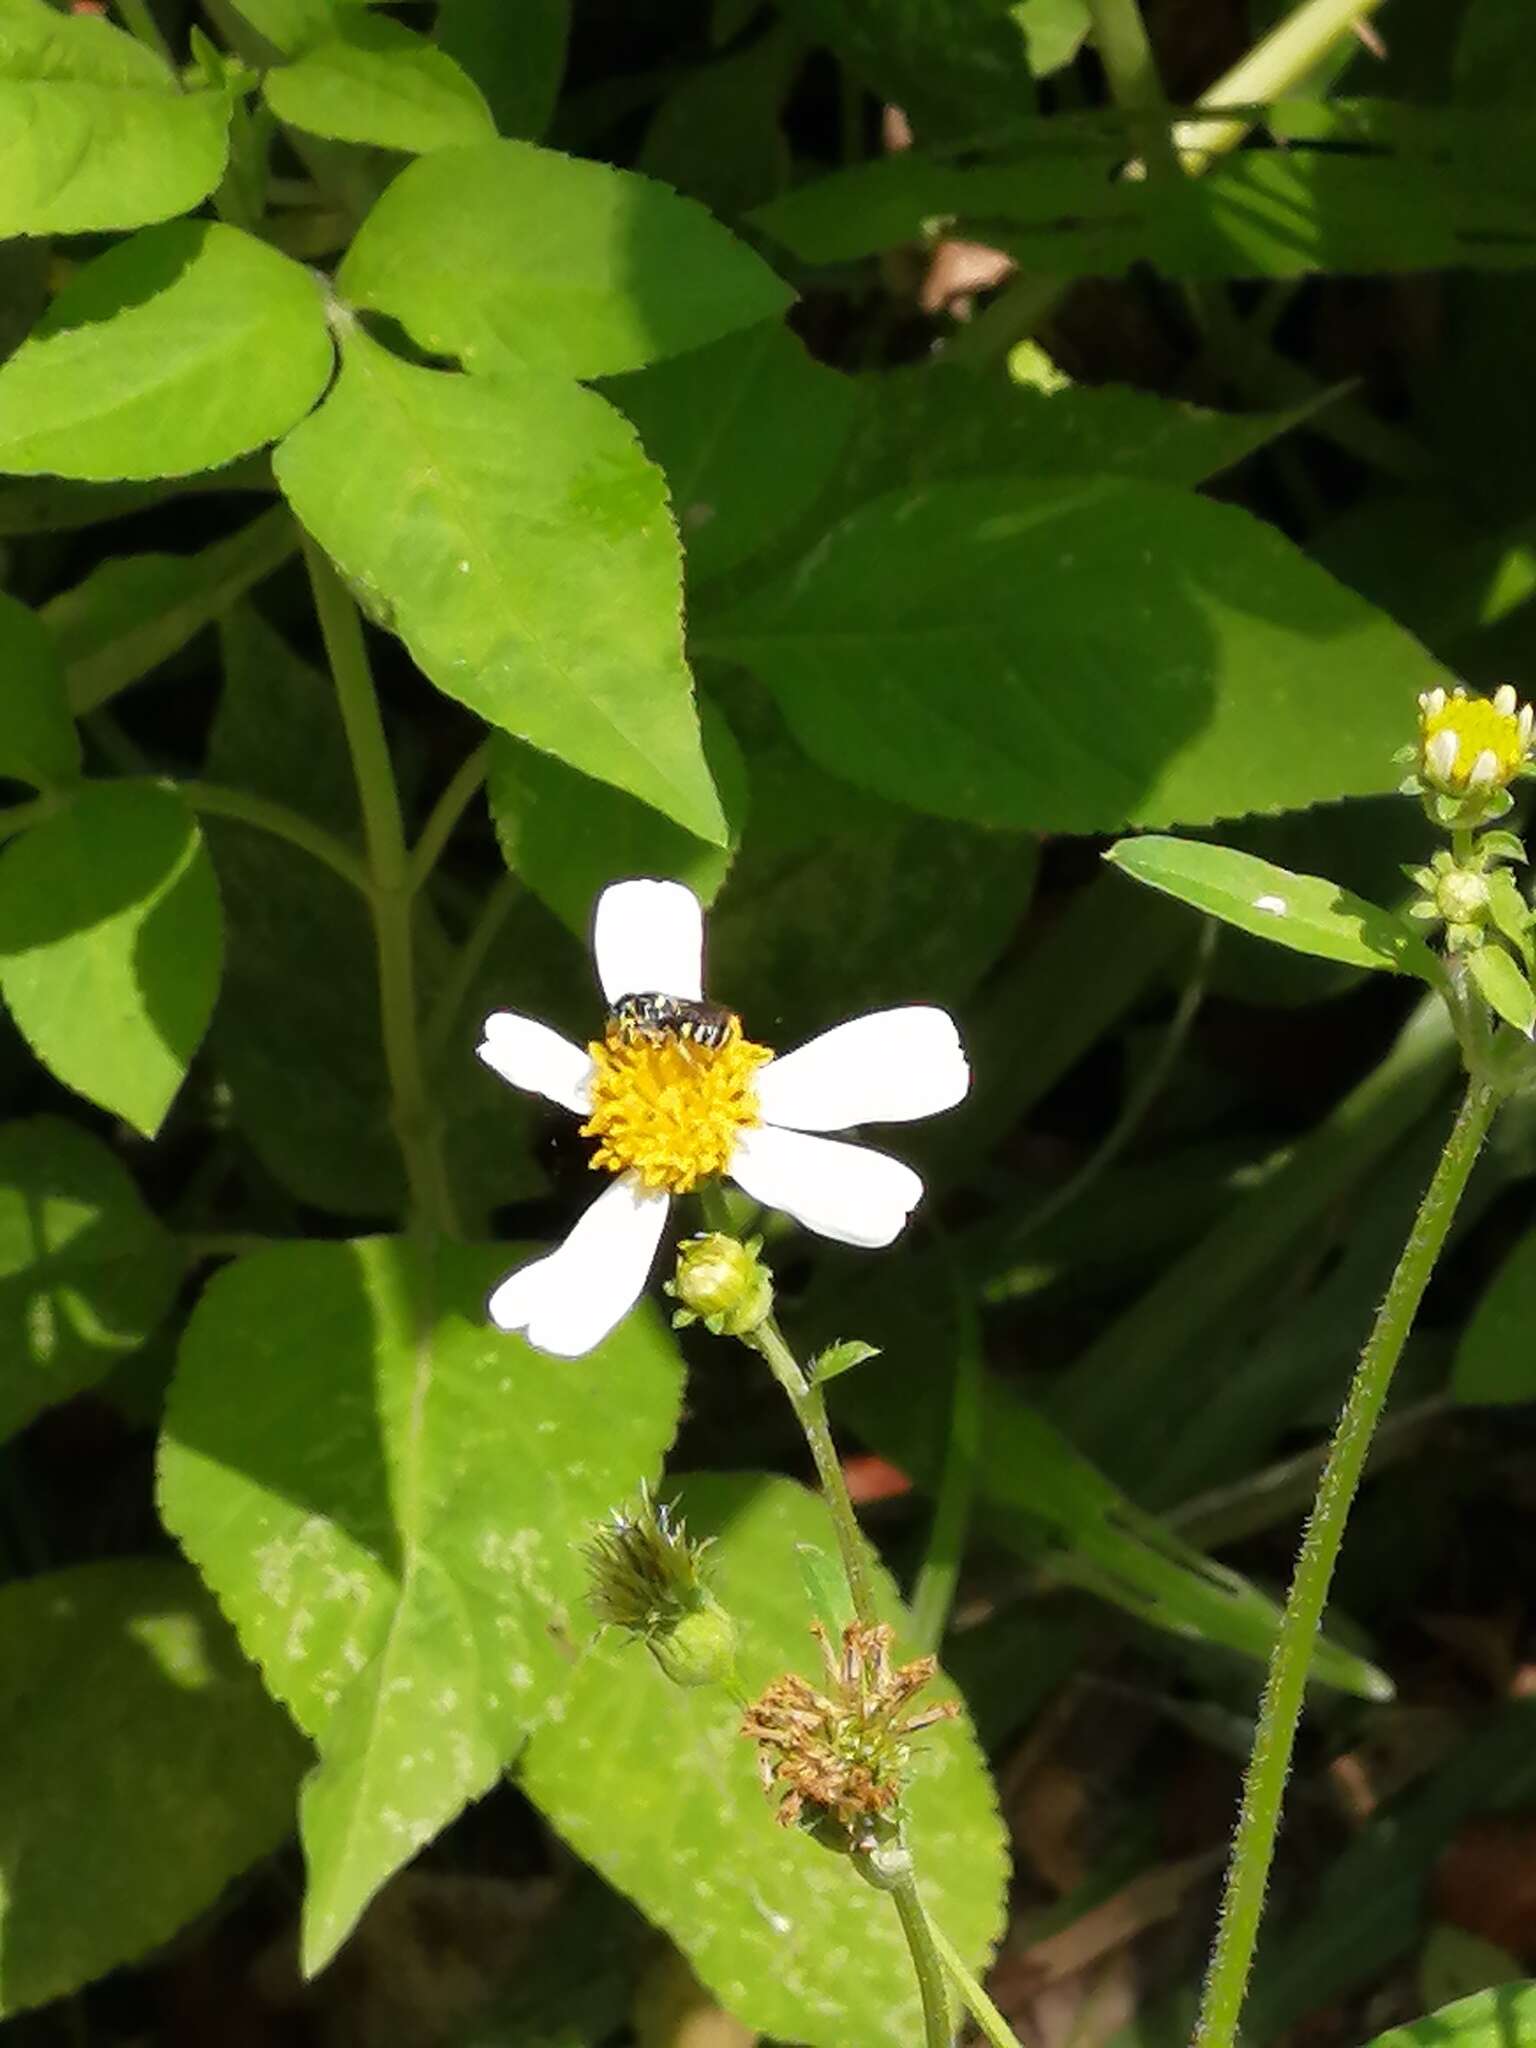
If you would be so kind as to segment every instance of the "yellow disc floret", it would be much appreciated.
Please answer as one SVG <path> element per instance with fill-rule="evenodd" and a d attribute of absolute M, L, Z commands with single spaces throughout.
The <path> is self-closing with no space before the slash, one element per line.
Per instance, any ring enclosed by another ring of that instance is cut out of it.
<path fill-rule="evenodd" d="M 1519 704 L 1513 688 L 1502 686 L 1491 699 L 1469 697 L 1459 688 L 1450 695 L 1438 688 L 1420 697 L 1419 771 L 1425 783 L 1445 794 L 1457 796 L 1503 789 L 1517 776 L 1531 752 L 1532 706 Z"/>
<path fill-rule="evenodd" d="M 707 1043 L 680 1030 L 635 1031 L 618 1022 L 611 1024 L 604 1039 L 588 1046 L 595 1070 L 591 1086 L 591 1114 L 581 1132 L 600 1141 L 589 1164 L 617 1174 L 632 1171 L 647 1188 L 681 1194 L 728 1170 L 738 1134 L 760 1123 L 754 1077 L 756 1069 L 773 1057 L 771 1050 L 743 1038 L 739 1021 L 732 1016 L 718 1043 Z"/>

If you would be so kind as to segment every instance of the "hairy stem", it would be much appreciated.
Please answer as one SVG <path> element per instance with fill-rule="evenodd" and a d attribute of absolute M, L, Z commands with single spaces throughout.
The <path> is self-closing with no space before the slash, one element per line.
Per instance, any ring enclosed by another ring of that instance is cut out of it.
<path fill-rule="evenodd" d="M 939 1926 L 930 1921 L 929 1931 L 943 1963 L 962 2000 L 992 2048 L 1022 2048 L 1016 2034 Z"/>
<path fill-rule="evenodd" d="M 382 1032 L 392 1100 L 392 1118 L 409 1185 L 412 1219 L 429 1230 L 452 1235 L 456 1227 L 438 1126 L 427 1097 L 419 1033 L 409 866 L 395 777 L 357 609 L 326 555 L 306 537 L 304 549 L 319 621 L 351 755 L 363 816 L 377 956 Z"/>
<path fill-rule="evenodd" d="M 745 1341 L 763 1356 L 789 1400 L 811 1452 L 825 1503 L 831 1516 L 855 1615 L 861 1624 L 872 1627 L 878 1620 L 868 1568 L 864 1541 L 833 1440 L 821 1390 L 808 1381 L 771 1315 Z"/>
<path fill-rule="evenodd" d="M 891 1892 L 917 1976 L 924 2018 L 925 2048 L 951 2048 L 954 2031 L 942 1965 L 933 1930 L 917 1890 L 915 1878 L 909 1868 L 892 1886 Z"/>
<path fill-rule="evenodd" d="M 1469 1085 L 1364 1349 L 1335 1431 L 1273 1651 L 1243 1789 L 1241 1808 L 1195 2038 L 1195 2048 L 1233 2048 L 1256 1944 L 1308 1672 L 1347 1520 L 1397 1362 L 1497 1106 L 1496 1092 L 1475 1078 Z"/>

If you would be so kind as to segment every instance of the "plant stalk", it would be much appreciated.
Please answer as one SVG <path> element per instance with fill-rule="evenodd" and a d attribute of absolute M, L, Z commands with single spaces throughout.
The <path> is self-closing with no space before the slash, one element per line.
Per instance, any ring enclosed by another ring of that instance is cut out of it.
<path fill-rule="evenodd" d="M 872 1627 L 878 1620 L 867 1563 L 864 1542 L 831 1433 L 821 1389 L 808 1381 L 771 1315 L 744 1341 L 762 1355 L 789 1399 L 811 1452 L 823 1496 L 833 1523 L 855 1615 L 861 1624 Z"/>
<path fill-rule="evenodd" d="M 945 1978 L 933 1929 L 918 1893 L 910 1867 L 891 1885 L 891 1892 L 917 1975 L 924 2019 L 924 2048 L 952 2048 L 954 2030 Z"/>
<path fill-rule="evenodd" d="M 393 1124 L 409 1184 L 412 1220 L 433 1233 L 457 1234 L 439 1129 L 427 1096 L 420 1042 L 413 945 L 413 911 L 408 857 L 394 771 L 367 654 L 360 615 L 327 556 L 306 535 L 304 550 L 320 625 L 353 764 L 363 817 L 377 955 L 382 1033 L 391 1092 Z"/>
<path fill-rule="evenodd" d="M 1233 2048 L 1252 1964 L 1307 1678 L 1346 1524 L 1397 1363 L 1498 1104 L 1497 1092 L 1475 1077 L 1469 1085 L 1360 1359 L 1331 1444 L 1272 1654 L 1247 1771 L 1214 1945 L 1194 2038 L 1196 2048 Z"/>
<path fill-rule="evenodd" d="M 965 2005 L 992 2048 L 1022 2048 L 1017 2037 L 1007 2020 L 990 1998 L 978 1979 L 967 1968 L 962 1957 L 938 1925 L 930 1921 L 928 1925 L 931 1938 L 949 1975 Z"/>
<path fill-rule="evenodd" d="M 1104 68 L 1114 103 L 1129 117 L 1131 132 L 1152 175 L 1178 177 L 1181 169 L 1171 134 L 1160 78 L 1137 0 L 1088 0 L 1094 43 Z"/>

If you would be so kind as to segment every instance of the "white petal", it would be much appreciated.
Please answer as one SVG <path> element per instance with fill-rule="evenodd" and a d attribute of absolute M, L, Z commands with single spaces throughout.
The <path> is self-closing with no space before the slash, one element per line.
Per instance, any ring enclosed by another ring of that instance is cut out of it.
<path fill-rule="evenodd" d="M 953 1020 L 941 1008 L 910 1006 L 871 1013 L 848 1021 L 760 1069 L 754 1079 L 762 1116 L 768 1123 L 803 1131 L 839 1130 L 868 1122 L 904 1122 L 936 1114 L 962 1101 L 970 1086 L 970 1074 Z"/>
<path fill-rule="evenodd" d="M 639 879 L 610 884 L 599 899 L 594 919 L 593 952 L 599 983 L 610 1006 L 625 995 L 656 992 L 696 1002 L 702 998 L 703 917 L 699 900 L 683 885 L 672 881 Z"/>
<path fill-rule="evenodd" d="M 1443 782 L 1448 781 L 1454 772 L 1458 756 L 1459 744 L 1457 733 L 1451 727 L 1442 727 L 1429 741 L 1425 751 L 1427 764 L 1433 774 Z"/>
<path fill-rule="evenodd" d="M 491 1320 L 504 1331 L 523 1333 L 536 1349 L 571 1359 L 589 1352 L 610 1333 L 634 1305 L 646 1283 L 670 1205 L 665 1192 L 647 1190 L 626 1178 L 614 1182 L 583 1214 L 562 1244 L 552 1253 L 513 1272 L 492 1294 L 487 1307 Z"/>
<path fill-rule="evenodd" d="M 744 1132 L 737 1142 L 730 1169 L 731 1177 L 755 1200 L 786 1213 L 822 1236 L 866 1248 L 885 1247 L 897 1237 L 924 1190 L 919 1176 L 898 1159 L 864 1147 L 764 1125 Z"/>
<path fill-rule="evenodd" d="M 490 1068 L 518 1089 L 540 1094 L 577 1114 L 585 1115 L 590 1107 L 590 1084 L 593 1068 L 589 1054 L 543 1023 L 511 1012 L 496 1012 L 485 1019 L 478 1055 Z"/>
<path fill-rule="evenodd" d="M 1468 788 L 1474 791 L 1490 787 L 1495 783 L 1499 770 L 1498 757 L 1492 749 L 1485 749 L 1479 752 L 1468 778 Z"/>
<path fill-rule="evenodd" d="M 1515 689 L 1507 684 L 1501 686 L 1496 690 L 1492 701 L 1496 711 L 1507 718 L 1516 715 L 1518 701 Z"/>

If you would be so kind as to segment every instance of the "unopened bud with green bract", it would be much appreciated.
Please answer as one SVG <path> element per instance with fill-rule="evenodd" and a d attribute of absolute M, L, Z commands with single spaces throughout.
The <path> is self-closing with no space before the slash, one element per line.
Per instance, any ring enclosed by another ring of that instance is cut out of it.
<path fill-rule="evenodd" d="M 688 1538 L 685 1525 L 643 1487 L 636 1510 L 615 1510 L 583 1549 L 589 1572 L 589 1600 L 600 1621 L 642 1638 L 666 1676 L 678 1685 L 734 1684 L 736 1632 L 731 1618 L 709 1592 L 700 1565 L 710 1541 L 696 1542 Z"/>
<path fill-rule="evenodd" d="M 761 1238 L 740 1241 L 724 1233 L 710 1233 L 687 1240 L 680 1246 L 675 1274 L 665 1290 L 682 1304 L 672 1319 L 679 1328 L 699 1320 L 715 1335 L 750 1337 L 773 1312 L 772 1274 L 759 1258 Z"/>

